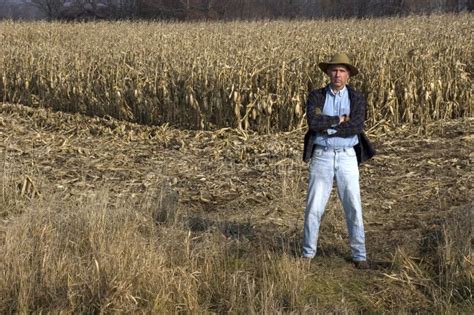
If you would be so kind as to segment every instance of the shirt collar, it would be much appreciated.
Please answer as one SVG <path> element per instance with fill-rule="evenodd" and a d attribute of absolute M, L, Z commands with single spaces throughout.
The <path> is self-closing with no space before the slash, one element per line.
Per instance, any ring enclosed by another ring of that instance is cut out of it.
<path fill-rule="evenodd" d="M 336 96 L 336 95 L 343 96 L 347 93 L 347 87 L 346 85 L 342 88 L 344 89 L 338 90 L 340 91 L 334 92 L 331 88 L 329 83 L 327 86 L 327 90 L 331 95 Z"/>

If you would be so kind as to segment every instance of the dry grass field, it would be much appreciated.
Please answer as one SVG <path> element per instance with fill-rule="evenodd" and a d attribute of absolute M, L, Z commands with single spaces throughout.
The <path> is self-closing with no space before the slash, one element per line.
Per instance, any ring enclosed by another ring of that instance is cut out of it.
<path fill-rule="evenodd" d="M 473 14 L 362 20 L 330 21 L 198 23 L 34 23 L 0 22 L 0 102 L 0 253 L 0 313 L 265 313 L 474 313 L 472 298 L 474 263 L 472 251 L 474 130 L 472 91 Z M 367 95 L 369 105 L 367 131 L 379 154 L 361 168 L 361 185 L 368 252 L 372 267 L 366 271 L 356 270 L 351 263 L 342 209 L 334 191 L 324 216 L 317 258 L 310 263 L 299 259 L 308 166 L 301 161 L 304 131 L 304 102 L 309 88 L 326 82 L 316 65 L 345 42 L 363 73 L 351 82 Z M 341 26 L 341 37 L 334 37 L 329 30 Z"/>
<path fill-rule="evenodd" d="M 102 118 L 93 118 L 3 103 L 0 112 L 0 133 L 2 160 L 0 247 L 0 313 L 64 312 L 239 313 L 258 313 L 451 312 L 472 312 L 472 205 L 473 118 L 426 124 L 425 135 L 418 134 L 417 129 L 402 126 L 390 133 L 371 135 L 380 153 L 360 170 L 371 271 L 358 271 L 351 265 L 342 211 L 334 192 L 324 218 L 318 258 L 308 265 L 299 258 L 305 195 L 307 166 L 301 160 L 303 130 L 269 135 L 245 134 L 235 129 L 222 129 L 214 132 L 181 130 L 164 126 L 151 127 Z"/>

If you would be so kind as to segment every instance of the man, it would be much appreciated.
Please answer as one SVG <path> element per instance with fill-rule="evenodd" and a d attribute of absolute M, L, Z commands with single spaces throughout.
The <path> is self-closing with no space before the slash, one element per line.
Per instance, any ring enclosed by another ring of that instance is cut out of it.
<path fill-rule="evenodd" d="M 368 269 L 360 193 L 358 164 L 372 157 L 375 153 L 363 132 L 365 120 L 366 101 L 364 97 L 347 84 L 349 77 L 358 75 L 358 70 L 352 63 L 346 54 L 337 54 L 328 62 L 319 63 L 319 68 L 329 76 L 330 82 L 326 87 L 312 91 L 309 95 L 306 108 L 306 112 L 309 130 L 305 136 L 304 160 L 310 163 L 310 169 L 307 202 L 305 213 L 303 248 L 303 258 L 313 258 L 316 254 L 317 240 L 322 216 L 331 192 L 334 178 L 336 179 L 338 194 L 343 206 L 348 230 L 352 257 L 355 267 L 359 269 Z"/>

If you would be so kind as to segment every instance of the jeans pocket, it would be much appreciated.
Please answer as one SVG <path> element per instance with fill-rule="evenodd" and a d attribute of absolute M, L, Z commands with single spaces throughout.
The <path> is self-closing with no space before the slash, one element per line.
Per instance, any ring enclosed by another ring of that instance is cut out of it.
<path fill-rule="evenodd" d="M 352 157 L 355 157 L 356 155 L 356 153 L 354 149 L 352 148 L 347 148 L 346 150 L 345 148 L 345 152 L 348 156 Z"/>
<path fill-rule="evenodd" d="M 315 163 L 318 160 L 320 160 L 323 154 L 323 149 L 314 149 L 312 157 L 310 163 L 311 165 Z"/>
<path fill-rule="evenodd" d="M 317 157 L 322 155 L 324 150 L 319 148 L 318 148 L 314 150 L 313 153 L 313 157 Z"/>

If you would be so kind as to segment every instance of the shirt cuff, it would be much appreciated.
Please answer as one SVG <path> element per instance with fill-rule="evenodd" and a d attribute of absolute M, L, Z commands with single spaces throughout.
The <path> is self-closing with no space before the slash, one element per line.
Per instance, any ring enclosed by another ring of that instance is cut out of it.
<path fill-rule="evenodd" d="M 327 134 L 330 135 L 334 134 L 338 131 L 334 129 L 329 128 L 331 129 L 327 129 Z"/>

